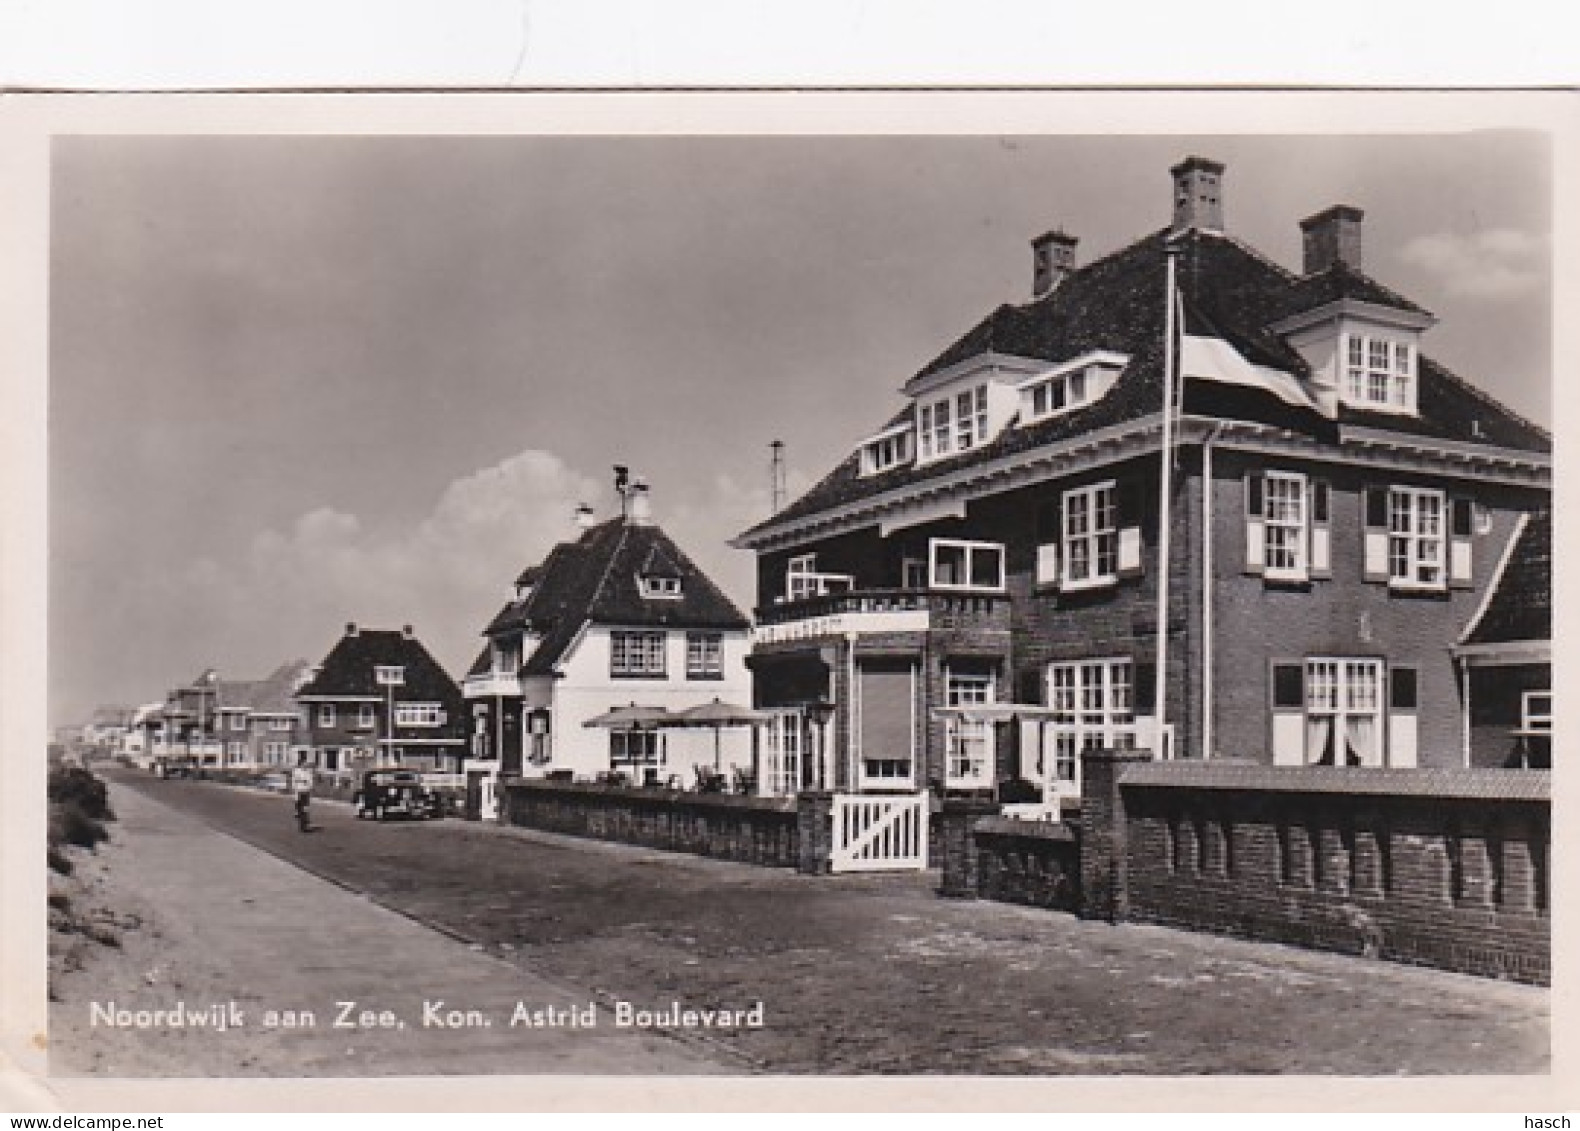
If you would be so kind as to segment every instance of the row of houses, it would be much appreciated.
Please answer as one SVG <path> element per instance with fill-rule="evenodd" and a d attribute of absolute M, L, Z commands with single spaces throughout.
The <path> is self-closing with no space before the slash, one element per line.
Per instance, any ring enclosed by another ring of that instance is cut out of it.
<path fill-rule="evenodd" d="M 686 785 L 714 770 L 756 793 L 994 791 L 1046 804 L 1079 792 L 1080 753 L 1095 747 L 1148 747 L 1157 757 L 1362 767 L 1549 766 L 1552 437 L 1431 357 L 1432 313 L 1364 272 L 1362 211 L 1340 204 L 1300 222 L 1304 259 L 1298 271 L 1275 262 L 1225 229 L 1225 167 L 1195 156 L 1171 169 L 1168 224 L 1084 266 L 1075 236 L 1056 230 L 1034 240 L 1031 297 L 993 310 L 901 385 L 901 403 L 813 488 L 733 541 L 757 556 L 756 608 L 748 618 L 655 522 L 646 484 L 617 468 L 618 515 L 602 521 L 583 506 L 575 535 L 523 570 L 482 634 L 486 642 L 458 687 L 410 633 L 349 628 L 320 664 L 289 663 L 255 684 L 201 677 L 129 722 L 149 749 L 194 743 L 213 764 L 276 765 L 302 747 L 326 770 L 377 760 L 444 768 L 483 767 L 490 778 L 566 776 Z M 621 718 L 673 719 L 714 704 L 712 728 L 592 724 Z"/>

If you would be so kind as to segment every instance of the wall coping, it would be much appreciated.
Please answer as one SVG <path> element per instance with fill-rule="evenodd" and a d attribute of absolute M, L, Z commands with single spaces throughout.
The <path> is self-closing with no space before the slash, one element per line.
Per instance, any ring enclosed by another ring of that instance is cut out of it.
<path fill-rule="evenodd" d="M 731 811 L 745 811 L 794 814 L 797 808 L 796 797 L 759 797 L 734 794 L 714 794 L 633 786 L 620 786 L 587 782 L 563 782 L 532 778 L 506 778 L 501 783 L 500 789 L 511 789 L 546 795 L 593 797 L 628 803 L 680 806 Z"/>
<path fill-rule="evenodd" d="M 1026 821 L 1004 816 L 986 816 L 973 823 L 973 830 L 977 834 L 1001 837 L 1013 837 L 1038 840 L 1071 842 L 1079 839 L 1076 830 L 1064 822 L 1048 821 Z"/>
<path fill-rule="evenodd" d="M 1450 768 L 1384 768 L 1317 766 L 1281 767 L 1250 763 L 1178 760 L 1132 764 L 1122 769 L 1118 784 L 1123 788 L 1176 788 L 1334 794 L 1358 796 L 1389 796 L 1549 803 L 1551 799 L 1551 771 L 1537 770 Z"/>

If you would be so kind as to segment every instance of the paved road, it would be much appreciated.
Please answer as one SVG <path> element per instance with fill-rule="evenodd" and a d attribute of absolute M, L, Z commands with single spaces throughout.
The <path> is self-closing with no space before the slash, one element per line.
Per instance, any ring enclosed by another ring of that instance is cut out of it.
<path fill-rule="evenodd" d="M 121 897 L 117 916 L 122 946 L 79 975 L 60 978 L 61 1001 L 51 1007 L 51 1073 L 128 1076 L 375 1075 L 574 1073 L 693 1074 L 742 1070 L 724 1057 L 655 1033 L 616 1028 L 607 1010 L 591 1010 L 588 994 L 504 962 L 215 830 L 206 823 L 132 789 L 114 788 L 116 853 L 107 868 L 107 891 Z M 510 1025 L 518 1004 L 563 1018 L 564 1027 Z M 168 1016 L 178 1005 L 217 1016 L 201 1025 Z M 163 1010 L 167 1017 L 142 1025 L 137 1014 Z M 488 1022 L 452 1028 L 451 1021 Z M 595 1027 L 570 1027 L 592 1018 Z"/>
<path fill-rule="evenodd" d="M 114 792 L 139 791 L 409 915 L 442 927 L 515 965 L 605 1000 L 743 1008 L 762 1000 L 766 1025 L 715 1035 L 745 1062 L 773 1072 L 948 1073 L 1335 1073 L 1361 1075 L 1545 1072 L 1549 1066 L 1548 993 L 1540 988 L 1159 928 L 1088 923 L 1055 912 L 936 897 L 936 876 L 816 877 L 533 832 L 452 821 L 381 825 L 354 820 L 345 806 L 316 805 L 324 831 L 305 837 L 293 830 L 287 799 L 240 789 L 122 774 Z"/>

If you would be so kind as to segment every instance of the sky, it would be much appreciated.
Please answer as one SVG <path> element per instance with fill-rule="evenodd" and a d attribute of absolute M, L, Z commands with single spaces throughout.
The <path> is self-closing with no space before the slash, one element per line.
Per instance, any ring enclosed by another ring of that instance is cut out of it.
<path fill-rule="evenodd" d="M 287 659 L 320 660 L 351 621 L 387 629 L 408 624 L 458 679 L 520 569 L 572 534 L 576 503 L 613 513 L 612 464 L 625 464 L 651 482 L 655 517 L 745 610 L 751 607 L 752 556 L 725 543 L 770 511 L 769 442 L 784 440 L 791 496 L 814 482 L 900 406 L 899 385 L 995 306 L 1030 298 L 1032 237 L 1056 226 L 1079 237 L 1078 262 L 1086 263 L 1168 223 L 1169 166 L 1191 153 L 1223 160 L 1226 230 L 1298 271 L 1299 220 L 1337 202 L 1363 208 L 1366 270 L 1437 314 L 1425 351 L 1542 426 L 1551 423 L 1551 173 L 1545 140 L 1525 133 L 1420 136 L 1324 137 L 66 137 L 55 140 L 51 192 L 49 436 L 51 725 L 84 720 L 97 705 L 148 702 L 211 666 L 227 679 L 260 678 Z"/>

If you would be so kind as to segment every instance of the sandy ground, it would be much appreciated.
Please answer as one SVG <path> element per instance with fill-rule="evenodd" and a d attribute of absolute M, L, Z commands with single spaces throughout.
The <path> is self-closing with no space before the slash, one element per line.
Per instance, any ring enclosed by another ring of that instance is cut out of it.
<path fill-rule="evenodd" d="M 60 936 L 51 959 L 50 1075 L 145 1076 L 352 1076 L 568 1072 L 696 1074 L 722 1071 L 730 1063 L 696 1043 L 686 1044 L 655 1033 L 616 1029 L 607 1011 L 596 1011 L 594 1028 L 511 1026 L 518 1002 L 536 1011 L 586 1015 L 587 995 L 499 960 L 277 859 L 128 789 L 114 791 L 114 840 L 92 857 L 79 853 L 73 904 L 102 924 L 111 921 L 120 946 L 97 944 L 77 935 Z M 222 1013 L 228 1028 L 161 1019 L 142 1027 L 135 1015 L 178 1008 Z M 455 1006 L 485 1023 L 451 1027 Z M 105 1011 L 131 1013 L 132 1026 L 109 1025 Z"/>
<path fill-rule="evenodd" d="M 1548 1072 L 1550 995 L 1543 989 L 1361 959 L 1151 927 L 1112 926 L 1036 909 L 938 898 L 935 875 L 817 877 L 578 839 L 455 821 L 385 825 L 354 821 L 345 807 L 318 806 L 323 833 L 305 838 L 293 831 L 286 799 L 234 788 L 129 777 L 114 786 L 117 799 L 141 792 L 474 946 L 504 974 L 542 978 L 596 1002 L 627 1000 L 645 1007 L 765 1004 L 765 1026 L 717 1033 L 708 1055 L 770 1073 L 1053 1075 L 1337 1074 L 1363 1076 Z M 236 881 L 182 924 L 154 923 L 167 937 L 131 970 L 139 974 L 171 946 L 202 945 L 225 924 L 248 924 L 247 886 L 285 864 L 255 852 L 233 867 Z M 205 993 L 212 993 L 267 956 L 245 947 L 230 953 L 209 941 Z M 298 957 L 292 978 L 346 979 L 346 966 L 322 967 L 324 949 L 311 931 L 300 948 L 275 942 Z M 396 1050 L 347 1053 L 312 1045 L 315 1071 L 338 1061 L 348 1071 L 377 1071 Z M 147 859 L 125 870 L 156 904 L 192 866 L 169 859 L 170 877 L 150 875 Z M 217 874 L 207 854 L 231 839 L 212 832 L 203 846 L 204 874 Z M 148 857 L 162 840 L 150 830 L 126 858 Z M 125 1054 L 99 1039 L 90 1043 L 107 1064 Z M 366 944 L 381 954 L 397 953 L 380 935 Z M 255 1060 L 259 1072 L 280 1060 L 266 1049 Z M 155 977 L 195 978 L 192 969 L 167 970 Z M 447 953 L 468 948 L 445 939 Z"/>

